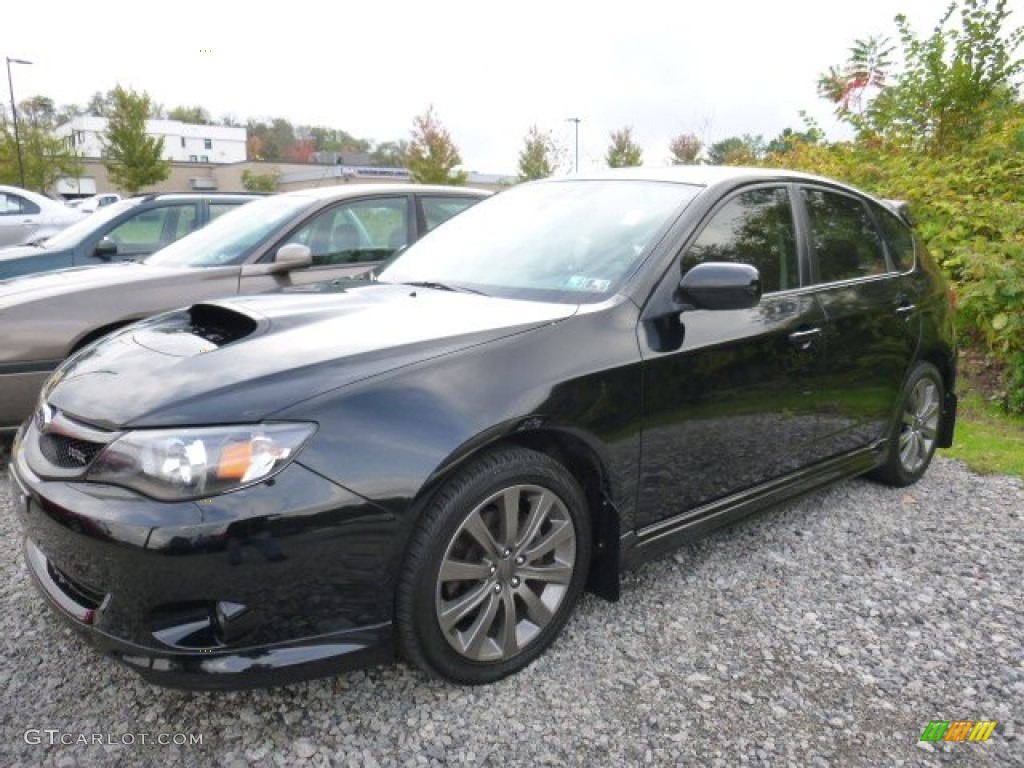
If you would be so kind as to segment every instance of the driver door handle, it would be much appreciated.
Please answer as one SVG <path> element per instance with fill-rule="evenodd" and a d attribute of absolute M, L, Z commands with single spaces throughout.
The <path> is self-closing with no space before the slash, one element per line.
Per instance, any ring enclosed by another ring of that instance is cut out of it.
<path fill-rule="evenodd" d="M 797 349 L 802 351 L 810 349 L 814 342 L 821 332 L 820 327 L 813 327 L 803 329 L 790 333 L 788 337 L 790 344 Z"/>

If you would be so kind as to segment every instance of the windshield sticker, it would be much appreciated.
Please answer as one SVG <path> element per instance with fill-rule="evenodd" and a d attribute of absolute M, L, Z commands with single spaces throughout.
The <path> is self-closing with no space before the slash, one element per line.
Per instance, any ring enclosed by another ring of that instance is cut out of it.
<path fill-rule="evenodd" d="M 610 286 L 610 281 L 606 279 L 593 278 L 577 275 L 567 278 L 564 288 L 570 290 L 602 293 L 608 290 Z"/>

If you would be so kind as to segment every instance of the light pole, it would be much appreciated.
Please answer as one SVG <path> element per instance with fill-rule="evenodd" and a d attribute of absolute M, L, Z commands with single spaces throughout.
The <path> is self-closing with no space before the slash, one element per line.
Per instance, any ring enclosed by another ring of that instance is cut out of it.
<path fill-rule="evenodd" d="M 19 173 L 21 187 L 25 189 L 25 177 L 20 142 L 16 104 L 11 75 L 11 63 L 30 65 L 33 62 L 14 58 L 6 57 L 6 62 L 10 94 L 11 98 L 11 105 Z"/>
<path fill-rule="evenodd" d="M 578 174 L 579 166 L 579 124 L 582 120 L 577 117 L 571 117 L 565 121 L 574 123 L 575 137 L 575 153 L 574 172 Z"/>

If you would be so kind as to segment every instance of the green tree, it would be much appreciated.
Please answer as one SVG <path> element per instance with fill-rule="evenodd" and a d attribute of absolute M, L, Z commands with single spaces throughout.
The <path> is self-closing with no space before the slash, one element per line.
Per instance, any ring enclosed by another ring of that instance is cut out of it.
<path fill-rule="evenodd" d="M 697 164 L 697 159 L 703 146 L 702 142 L 696 135 L 683 133 L 676 136 L 670 141 L 669 148 L 671 154 L 670 161 L 673 165 L 690 165 Z"/>
<path fill-rule="evenodd" d="M 296 142 L 295 129 L 289 121 L 283 118 L 272 118 L 268 120 L 251 119 L 247 122 L 248 142 L 248 158 L 272 161 L 286 161 Z"/>
<path fill-rule="evenodd" d="M 956 152 L 979 137 L 984 120 L 979 120 L 979 115 L 990 110 L 1011 108 L 1017 97 L 1015 80 L 1024 70 L 1024 61 L 1013 56 L 1024 40 L 1024 27 L 1006 30 L 1010 13 L 1007 0 L 964 0 L 961 4 L 953 0 L 929 36 L 920 39 L 914 34 L 906 17 L 900 14 L 896 18 L 904 68 L 892 77 L 883 72 L 889 62 L 884 60 L 878 65 L 881 75 L 873 82 L 881 91 L 861 112 L 837 109 L 838 116 L 852 124 L 860 138 L 938 153 Z M 871 46 L 859 41 L 851 51 L 851 60 L 845 69 L 854 73 L 857 51 Z M 827 98 L 834 98 L 836 90 L 819 89 Z"/>
<path fill-rule="evenodd" d="M 733 136 L 712 144 L 708 149 L 709 163 L 716 165 L 754 165 L 760 162 L 765 155 L 766 147 L 763 137 L 746 134 L 741 137 Z"/>
<path fill-rule="evenodd" d="M 101 91 L 97 91 L 90 97 L 85 109 L 85 114 L 97 117 L 106 117 L 113 107 L 111 97 L 112 91 L 105 94 Z"/>
<path fill-rule="evenodd" d="M 540 131 L 536 125 L 531 125 L 524 140 L 524 145 L 519 154 L 519 181 L 529 181 L 550 177 L 554 172 L 556 147 L 549 131 Z"/>
<path fill-rule="evenodd" d="M 65 140 L 56 136 L 54 132 L 59 112 L 50 98 L 36 96 L 20 103 L 18 109 L 18 140 L 16 144 L 12 121 L 6 119 L 6 112 L 0 119 L 0 183 L 19 185 L 20 181 L 17 153 L 20 146 L 26 186 L 41 192 L 50 190 L 58 179 L 66 176 L 73 177 L 81 174 L 81 165 Z"/>
<path fill-rule="evenodd" d="M 364 139 L 358 139 L 344 130 L 322 126 L 300 126 L 298 131 L 307 136 L 311 140 L 315 151 L 350 152 L 364 153 L 369 151 L 371 143 Z"/>
<path fill-rule="evenodd" d="M 113 90 L 113 110 L 109 113 L 106 132 L 102 140 L 104 164 L 113 183 L 129 195 L 137 194 L 142 188 L 166 179 L 170 175 L 171 163 L 163 158 L 164 139 L 146 135 L 146 121 L 150 113 L 151 100 L 145 92 L 140 94 L 119 85 Z"/>
<path fill-rule="evenodd" d="M 257 192 L 276 192 L 278 184 L 276 175 L 269 173 L 263 174 L 257 173 L 249 169 L 242 170 L 241 178 L 243 186 L 246 190 Z"/>
<path fill-rule="evenodd" d="M 406 165 L 409 146 L 408 142 L 404 140 L 397 141 L 387 141 L 379 143 L 375 146 L 371 154 L 371 163 L 378 167 L 395 167 L 400 168 Z"/>
<path fill-rule="evenodd" d="M 189 124 L 210 125 L 214 124 L 209 112 L 203 107 L 197 105 L 189 107 L 183 106 L 176 107 L 167 112 L 167 119 L 178 121 Z"/>
<path fill-rule="evenodd" d="M 468 177 L 466 173 L 458 169 L 462 162 L 461 156 L 448 131 L 436 116 L 432 104 L 424 114 L 415 117 L 407 155 L 407 166 L 413 181 L 420 183 L 459 185 L 465 184 Z"/>
<path fill-rule="evenodd" d="M 642 165 L 642 149 L 633 139 L 632 128 L 627 126 L 610 133 L 610 144 L 606 153 L 606 164 L 611 168 L 631 167 Z"/>
<path fill-rule="evenodd" d="M 799 143 L 816 144 L 824 140 L 824 135 L 818 127 L 812 124 L 804 131 L 797 131 L 791 128 L 787 127 L 777 136 L 766 144 L 765 149 L 765 154 L 776 154 L 789 152 Z"/>

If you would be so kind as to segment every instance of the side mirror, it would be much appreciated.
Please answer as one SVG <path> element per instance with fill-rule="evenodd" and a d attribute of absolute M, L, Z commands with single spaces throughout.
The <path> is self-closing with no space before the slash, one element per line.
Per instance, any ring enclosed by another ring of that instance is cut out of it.
<path fill-rule="evenodd" d="M 697 265 L 690 269 L 679 283 L 676 293 L 677 301 L 691 309 L 727 310 L 732 309 L 745 309 L 757 306 L 763 293 L 758 269 L 750 265 L 721 262 L 705 262 Z"/>
<path fill-rule="evenodd" d="M 312 266 L 312 252 L 308 246 L 297 243 L 287 243 L 277 250 L 273 262 L 274 272 L 287 272 L 296 269 Z"/>
<path fill-rule="evenodd" d="M 117 255 L 118 249 L 117 243 L 108 237 L 103 237 L 97 244 L 93 252 L 94 257 L 109 261 L 112 257 Z"/>

